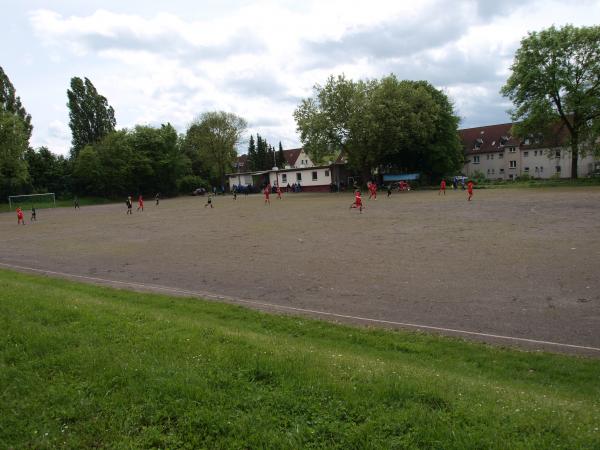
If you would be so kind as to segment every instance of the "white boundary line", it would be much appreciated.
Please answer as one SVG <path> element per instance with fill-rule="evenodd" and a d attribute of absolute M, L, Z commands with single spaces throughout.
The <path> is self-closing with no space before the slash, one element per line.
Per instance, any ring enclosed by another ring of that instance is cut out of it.
<path fill-rule="evenodd" d="M 19 270 L 28 271 L 68 278 L 73 278 L 124 286 L 189 295 L 189 296 L 231 301 L 231 302 L 282 310 L 298 312 L 367 322 L 438 331 L 468 335 L 530 343 L 542 345 L 547 345 L 600 352 L 600 348 L 533 339 L 516 337 L 448 328 L 378 319 L 329 312 L 256 301 L 198 291 L 194 291 L 160 285 L 112 280 L 103 278 L 80 275 L 22 266 L 0 262 L 0 266 Z"/>

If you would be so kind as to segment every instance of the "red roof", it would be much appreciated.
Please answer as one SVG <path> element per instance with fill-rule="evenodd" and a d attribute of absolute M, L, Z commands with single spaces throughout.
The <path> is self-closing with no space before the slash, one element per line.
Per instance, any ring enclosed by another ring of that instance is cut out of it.
<path fill-rule="evenodd" d="M 465 151 L 468 154 L 488 153 L 501 151 L 506 147 L 518 147 L 521 141 L 511 135 L 512 123 L 501 124 L 478 127 L 459 130 L 459 134 Z"/>
<path fill-rule="evenodd" d="M 294 167 L 299 156 L 302 150 L 302 148 L 298 148 L 294 149 L 284 150 L 283 152 L 286 162 L 290 167 Z"/>

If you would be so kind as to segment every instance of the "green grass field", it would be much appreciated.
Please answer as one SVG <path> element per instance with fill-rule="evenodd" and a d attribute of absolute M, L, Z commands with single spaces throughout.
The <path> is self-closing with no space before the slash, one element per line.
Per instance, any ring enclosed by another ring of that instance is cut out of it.
<path fill-rule="evenodd" d="M 297 317 L 269 315 L 234 306 L 189 299 L 129 292 L 0 270 L 0 448 L 151 448 L 496 448 L 600 448 L 600 360 L 521 352 L 422 334 L 348 327 Z"/>

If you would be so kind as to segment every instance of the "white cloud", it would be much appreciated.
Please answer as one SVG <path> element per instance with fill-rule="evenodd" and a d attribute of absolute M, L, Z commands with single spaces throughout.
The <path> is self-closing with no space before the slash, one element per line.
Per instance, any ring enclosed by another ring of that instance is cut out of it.
<path fill-rule="evenodd" d="M 104 9 L 75 14 L 67 10 L 40 9 L 30 12 L 29 20 L 35 34 L 57 68 L 65 71 L 63 79 L 87 75 L 115 109 L 119 126 L 130 127 L 137 123 L 156 124 L 169 121 L 182 131 L 194 117 L 206 110 L 222 109 L 237 113 L 249 121 L 252 133 L 259 132 L 274 144 L 280 140 L 291 146 L 299 145 L 292 113 L 300 98 L 309 95 L 314 83 L 323 83 L 329 75 L 343 73 L 353 79 L 382 76 L 394 72 L 401 78 L 427 79 L 445 90 L 453 99 L 466 125 L 505 121 L 507 105 L 497 92 L 507 75 L 514 51 L 527 31 L 564 23 L 591 24 L 600 14 L 600 1 L 549 0 L 509 1 L 467 0 L 452 2 L 429 0 L 419 2 L 374 0 L 368 2 L 344 0 L 295 2 L 278 2 L 273 0 L 248 3 L 214 12 L 207 8 L 202 15 L 191 18 L 180 12 L 162 12 L 150 4 L 141 14 L 125 13 L 118 3 L 104 2 Z M 36 142 L 60 143 L 51 133 L 56 123 L 50 121 L 50 125 L 35 128 Z M 51 103 L 64 103 L 65 86 L 59 86 Z M 60 150 L 65 153 L 70 141 L 63 136 Z"/>

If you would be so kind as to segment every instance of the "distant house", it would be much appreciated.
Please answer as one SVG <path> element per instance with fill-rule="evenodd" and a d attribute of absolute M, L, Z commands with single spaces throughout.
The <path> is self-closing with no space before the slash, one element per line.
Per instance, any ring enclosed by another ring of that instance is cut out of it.
<path fill-rule="evenodd" d="M 528 175 L 535 178 L 549 178 L 554 177 L 569 178 L 571 174 L 571 154 L 570 149 L 566 144 L 567 140 L 566 133 L 558 128 L 556 133 L 551 139 L 534 136 L 521 140 L 511 135 L 512 123 L 505 123 L 458 130 L 462 142 L 465 156 L 464 174 L 471 177 L 477 172 L 490 179 L 512 180 L 524 175 Z M 578 158 L 578 175 L 587 176 L 600 169 L 600 160 L 590 155 Z"/>
<path fill-rule="evenodd" d="M 243 155 L 239 156 L 235 165 L 235 172 L 227 174 L 229 187 L 231 190 L 235 186 L 245 186 L 249 185 L 260 188 L 268 183 L 274 186 L 277 185 L 284 187 L 300 184 L 302 191 L 329 191 L 332 183 L 332 164 L 316 166 L 306 152 L 301 148 L 283 150 L 283 155 L 285 160 L 285 164 L 283 168 L 274 167 L 270 170 L 256 171 L 249 171 L 247 166 L 248 162 L 247 155 Z"/>

